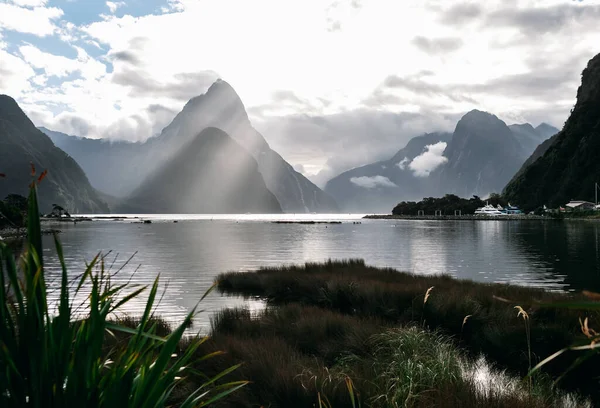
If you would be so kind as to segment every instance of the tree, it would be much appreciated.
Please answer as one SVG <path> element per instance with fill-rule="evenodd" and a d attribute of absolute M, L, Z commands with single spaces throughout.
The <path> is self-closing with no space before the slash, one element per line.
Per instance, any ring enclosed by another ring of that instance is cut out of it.
<path fill-rule="evenodd" d="M 52 204 L 53 208 L 51 213 L 50 216 L 52 217 L 61 218 L 63 215 L 67 217 L 71 217 L 71 216 L 67 210 L 66 210 L 61 206 L 57 204 Z"/>
<path fill-rule="evenodd" d="M 5 204 L 16 208 L 20 211 L 22 212 L 26 212 L 27 210 L 27 198 L 18 194 L 9 194 L 4 200 Z"/>

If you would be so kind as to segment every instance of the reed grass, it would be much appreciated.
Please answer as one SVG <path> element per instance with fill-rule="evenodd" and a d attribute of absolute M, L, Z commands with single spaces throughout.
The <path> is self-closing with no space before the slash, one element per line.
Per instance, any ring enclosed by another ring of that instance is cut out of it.
<path fill-rule="evenodd" d="M 568 375 L 562 375 L 572 367 L 578 356 L 565 352 L 546 362 L 544 358 L 588 339 L 582 335 L 578 319 L 583 316 L 588 317 L 590 327 L 600 321 L 600 309 L 586 306 L 584 310 L 576 310 L 575 305 L 589 305 L 589 300 L 580 294 L 553 293 L 542 290 L 503 284 L 485 284 L 443 276 L 419 276 L 386 268 L 369 267 L 361 260 L 349 260 L 261 269 L 250 273 L 231 272 L 220 275 L 217 279 L 219 290 L 224 293 L 264 298 L 270 306 L 297 304 L 316 307 L 363 319 L 377 319 L 387 325 L 396 326 L 426 323 L 425 328 L 438 331 L 451 337 L 474 358 L 482 354 L 494 365 L 520 377 L 525 377 L 533 365 L 544 360 L 542 371 L 554 380 L 561 380 L 558 384 L 562 389 L 590 396 L 600 405 L 600 386 L 597 372 L 600 356 L 596 354 L 572 368 Z M 523 337 L 523 322 L 515 319 L 514 308 L 518 303 L 535 324 L 528 324 Z M 431 287 L 435 288 L 424 303 L 424 296 Z"/>
<path fill-rule="evenodd" d="M 513 408 L 580 407 L 590 406 L 585 400 L 562 393 L 552 386 L 551 381 L 536 381 L 532 391 L 518 378 L 486 365 L 488 375 L 483 381 L 480 377 L 480 359 L 473 360 L 457 346 L 455 341 L 446 335 L 416 326 L 396 327 L 382 320 L 352 316 L 313 306 L 305 306 L 295 303 L 269 308 L 257 314 L 241 308 L 220 311 L 213 321 L 210 343 L 203 345 L 205 354 L 218 347 L 227 352 L 210 361 L 215 372 L 227 366 L 243 362 L 241 367 L 233 375 L 237 378 L 251 379 L 251 383 L 222 403 L 226 407 L 364 407 L 509 407 Z"/>
<path fill-rule="evenodd" d="M 56 251 L 62 268 L 59 300 L 55 308 L 49 303 L 44 272 L 42 241 L 36 187 L 43 177 L 31 185 L 28 202 L 27 237 L 24 254 L 17 260 L 9 248 L 0 242 L 0 407 L 162 407 L 169 406 L 176 391 L 190 373 L 190 365 L 196 366 L 195 375 L 201 374 L 202 360 L 212 355 L 198 355 L 198 350 L 207 339 L 198 337 L 187 341 L 184 349 L 180 345 L 185 330 L 189 325 L 196 310 L 191 311 L 181 324 L 163 336 L 156 320 L 152 318 L 159 282 L 158 277 L 150 288 L 110 282 L 112 275 L 105 270 L 103 258 L 99 255 L 92 260 L 72 286 L 65 262 L 62 247 L 55 236 Z M 232 366 L 204 378 L 179 403 L 179 407 L 205 406 L 217 401 L 245 385 L 244 381 L 216 383 L 237 367 Z M 111 321 L 111 316 L 123 309 L 128 302 L 143 294 L 148 295 L 144 312 L 133 327 Z M 85 295 L 87 300 L 82 309 L 72 303 L 80 295 Z M 123 335 L 121 343 L 113 340 L 119 335 Z"/>

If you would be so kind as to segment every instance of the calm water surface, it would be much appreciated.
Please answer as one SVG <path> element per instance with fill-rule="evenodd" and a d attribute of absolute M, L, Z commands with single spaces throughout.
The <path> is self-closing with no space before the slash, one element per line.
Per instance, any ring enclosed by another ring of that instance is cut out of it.
<path fill-rule="evenodd" d="M 135 254 L 130 263 L 117 275 L 117 279 L 126 280 L 132 276 L 135 283 L 150 284 L 159 273 L 162 282 L 168 285 L 158 312 L 171 321 L 178 321 L 192 308 L 221 272 L 251 270 L 259 267 L 331 259 L 362 258 L 370 265 L 387 266 L 419 274 L 449 274 L 456 277 L 485 282 L 502 282 L 560 290 L 600 290 L 600 222 L 481 221 L 438 221 L 362 220 L 360 215 L 241 216 L 140 216 L 152 220 L 153 224 L 136 224 L 130 219 L 121 221 L 97 220 L 75 224 L 60 224 L 61 238 L 70 272 L 75 276 L 85 270 L 85 262 L 91 260 L 98 252 L 107 253 L 106 264 L 116 270 Z M 210 312 L 229 306 L 244 304 L 252 308 L 262 308 L 262 302 L 246 301 L 213 293 L 200 306 L 207 311 L 198 317 L 196 326 L 201 329 L 208 327 Z M 45 237 L 45 254 L 49 279 L 56 279 L 61 273 L 51 237 Z M 316 220 L 340 220 L 343 224 L 273 224 L 273 219 Z M 130 304 L 129 313 L 139 313 L 143 304 Z"/>

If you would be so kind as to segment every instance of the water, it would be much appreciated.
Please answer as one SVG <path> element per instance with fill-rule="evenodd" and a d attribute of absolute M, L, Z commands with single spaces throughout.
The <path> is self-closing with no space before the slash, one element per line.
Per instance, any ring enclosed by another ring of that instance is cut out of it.
<path fill-rule="evenodd" d="M 149 285 L 159 273 L 162 283 L 169 283 L 158 312 L 171 321 L 178 321 L 193 307 L 221 272 L 253 270 L 258 267 L 346 258 L 362 258 L 370 265 L 390 267 L 419 274 L 449 274 L 456 277 L 485 282 L 502 282 L 560 290 L 600 290 L 600 223 L 588 221 L 549 222 L 529 221 L 444 221 L 362 220 L 360 215 L 208 216 L 139 216 L 153 220 L 153 224 L 137 224 L 131 219 L 119 221 L 105 220 L 60 225 L 60 236 L 70 273 L 75 276 L 85 270 L 85 263 L 101 251 L 105 254 L 112 251 L 106 258 L 107 265 L 114 263 L 113 270 L 118 269 L 135 253 L 134 258 L 116 277 L 124 282 L 135 272 L 132 282 Z M 207 311 L 196 320 L 196 326 L 201 329 L 208 327 L 210 312 L 229 306 L 244 304 L 256 310 L 264 306 L 258 301 L 246 301 L 213 293 L 200 306 Z M 45 238 L 44 246 L 48 278 L 52 280 L 60 276 L 60 268 L 50 236 Z M 339 220 L 343 224 L 273 224 L 273 220 L 282 219 L 305 220 Z M 141 301 L 130 305 L 128 313 L 139 314 L 143 305 Z"/>

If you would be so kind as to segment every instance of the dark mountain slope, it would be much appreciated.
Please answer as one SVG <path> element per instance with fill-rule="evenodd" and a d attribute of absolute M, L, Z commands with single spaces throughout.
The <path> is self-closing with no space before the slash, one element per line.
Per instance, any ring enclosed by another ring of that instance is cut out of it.
<path fill-rule="evenodd" d="M 4 197 L 10 193 L 16 193 L 26 196 L 31 179 L 30 172 L 31 161 L 39 172 L 47 168 L 49 174 L 41 184 L 38 191 L 41 212 L 50 212 L 53 203 L 60 205 L 74 213 L 105 213 L 109 212 L 108 206 L 101 200 L 97 192 L 90 184 L 84 172 L 72 158 L 53 144 L 49 137 L 37 129 L 13 99 L 5 95 L 0 95 L 0 171 L 8 176 L 0 180 L 0 198 Z"/>
<path fill-rule="evenodd" d="M 600 180 L 600 163 L 599 159 L 600 146 L 600 54 L 590 60 L 582 75 L 582 83 L 577 92 L 577 101 L 562 131 L 552 138 L 542 155 L 536 159 L 512 179 L 505 189 L 504 196 L 528 210 L 543 205 L 554 207 L 563 205 L 571 199 L 594 200 L 594 184 Z M 538 153 L 542 153 L 543 147 Z"/>

